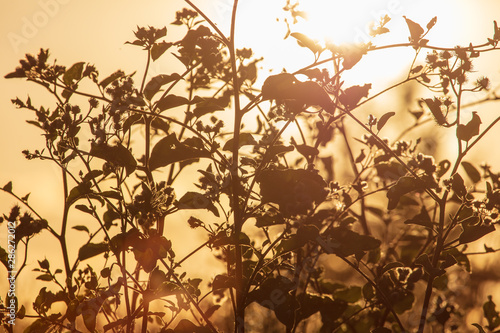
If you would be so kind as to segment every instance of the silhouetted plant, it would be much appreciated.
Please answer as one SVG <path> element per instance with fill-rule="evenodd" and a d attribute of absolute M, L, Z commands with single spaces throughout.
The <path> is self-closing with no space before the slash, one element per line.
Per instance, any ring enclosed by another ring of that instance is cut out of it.
<path fill-rule="evenodd" d="M 262 327 L 286 327 L 286 331 L 355 332 L 423 332 L 426 324 L 459 332 L 472 327 L 461 319 L 464 310 L 447 286 L 448 277 L 471 269 L 466 246 L 495 231 L 500 207 L 500 176 L 487 164 L 479 166 L 465 160 L 468 153 L 500 119 L 484 125 L 476 111 L 464 123 L 463 95 L 488 90 L 491 82 L 485 77 L 469 83 L 473 59 L 498 48 L 500 30 L 495 22 L 493 35 L 485 44 L 451 48 L 432 46 L 425 36 L 436 23 L 436 17 L 424 28 L 406 17 L 410 42 L 396 45 L 322 45 L 301 33 L 289 34 L 314 54 L 314 62 L 293 73 L 285 72 L 267 77 L 261 87 L 256 87 L 259 60 L 250 49 L 234 49 L 234 32 L 237 4 L 235 0 L 230 35 L 226 37 L 210 19 L 188 0 L 191 9 L 180 10 L 172 24 L 186 27 L 186 35 L 177 42 L 166 42 L 167 28 L 139 27 L 131 44 L 145 49 L 147 65 L 142 77 L 119 70 L 102 79 L 94 66 L 80 61 L 68 67 L 50 61 L 48 50 L 41 49 L 37 56 L 27 55 L 19 67 L 5 78 L 22 78 L 45 87 L 56 100 L 50 110 L 30 100 L 13 99 L 15 106 L 32 111 L 37 119 L 27 121 L 44 132 L 45 148 L 22 151 L 28 159 L 49 160 L 61 168 L 65 199 L 59 231 L 30 204 L 28 196 L 17 196 L 10 181 L 2 190 L 20 201 L 3 219 L 15 223 L 15 243 L 27 250 L 16 275 L 27 267 L 27 256 L 38 258 L 37 279 L 48 282 L 32 299 L 32 308 L 18 307 L 17 317 L 34 319 L 25 332 L 66 331 L 109 331 L 214 332 L 218 330 L 250 331 L 259 329 L 248 320 L 269 309 Z M 344 86 L 342 76 L 368 54 L 383 48 L 413 48 L 416 54 L 406 79 L 379 93 L 371 92 L 371 84 Z M 418 100 L 420 108 L 410 113 L 414 120 L 395 141 L 383 138 L 380 134 L 395 112 L 370 116 L 367 122 L 355 114 L 357 109 L 385 92 L 408 82 L 417 82 L 434 92 L 436 97 Z M 439 161 L 421 151 L 418 141 L 404 139 L 407 131 L 425 127 L 431 119 L 433 131 L 453 129 L 458 153 Z M 185 224 L 206 234 L 206 241 L 182 259 L 175 255 L 172 243 L 183 241 L 183 236 L 170 233 L 165 221 L 179 220 L 178 211 L 194 211 Z M 188 276 L 181 265 L 202 249 L 208 249 L 227 269 L 213 278 Z M 48 259 L 42 260 L 27 244 L 43 230 L 60 243 L 63 267 L 53 267 Z M 168 52 L 184 67 L 183 71 L 149 76 L 151 64 Z M 474 324 L 480 332 L 498 330 L 500 319 L 491 296 L 483 306 L 486 327 Z M 80 230 L 86 240 L 75 259 L 69 255 L 68 229 Z M 196 191 L 178 187 L 183 174 L 191 178 L 195 168 L 197 174 Z M 88 215 L 85 225 L 72 225 L 68 215 L 76 209 Z M 358 124 L 362 132 L 353 144 L 346 119 Z M 342 156 L 324 148 L 333 141 L 340 142 L 348 153 Z M 352 175 L 352 181 L 342 184 L 333 171 L 342 167 Z M 373 36 L 387 32 L 387 16 L 371 29 Z M 346 264 L 340 269 L 323 265 L 333 257 Z M 298 129 L 298 136 L 286 137 L 283 131 L 292 126 Z M 8 268 L 8 252 L 0 248 L 0 260 Z M 428 51 L 425 63 L 418 64 L 417 54 Z M 478 99 L 478 103 L 498 98 L 494 93 Z M 6 316 L 1 317 L 6 330 L 13 331 Z M 294 17 L 300 14 L 294 6 L 286 6 Z M 63 304 L 64 311 L 54 310 L 56 303 Z M 485 245 L 485 253 L 498 251 Z M 243 126 L 242 118 L 255 121 Z M 309 78 L 301 82 L 299 74 Z"/>

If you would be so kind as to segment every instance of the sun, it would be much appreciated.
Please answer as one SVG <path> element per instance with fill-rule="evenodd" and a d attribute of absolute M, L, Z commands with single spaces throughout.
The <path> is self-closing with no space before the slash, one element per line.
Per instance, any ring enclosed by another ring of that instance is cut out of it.
<path fill-rule="evenodd" d="M 300 22 L 293 28 L 303 30 L 302 32 L 311 37 L 320 40 L 325 40 L 336 45 L 348 43 L 366 43 L 370 41 L 370 24 L 378 22 L 385 16 L 391 17 L 402 13 L 402 8 L 399 1 L 359 0 L 352 1 L 338 0 L 329 1 L 321 0 L 309 0 L 300 3 L 300 9 L 307 14 L 307 19 Z"/>

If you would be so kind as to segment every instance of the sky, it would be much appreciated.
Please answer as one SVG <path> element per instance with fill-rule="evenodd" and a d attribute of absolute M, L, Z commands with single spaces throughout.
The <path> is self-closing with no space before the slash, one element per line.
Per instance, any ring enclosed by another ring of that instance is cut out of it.
<path fill-rule="evenodd" d="M 16 110 L 9 100 L 18 96 L 24 101 L 29 94 L 36 105 L 53 103 L 42 89 L 19 79 L 4 80 L 4 75 L 14 70 L 25 53 L 37 54 L 40 48 L 49 48 L 52 60 L 57 59 L 58 63 L 69 66 L 77 61 L 85 61 L 96 65 L 102 78 L 118 69 L 122 69 L 126 72 L 141 71 L 144 67 L 144 59 L 139 48 L 123 44 L 134 37 L 132 31 L 138 26 L 167 26 L 169 32 L 180 38 L 179 32 L 167 25 L 174 20 L 173 8 L 179 9 L 186 5 L 182 0 L 89 0 L 85 1 L 69 0 L 37 0 L 9 1 L 3 0 L 0 21 L 0 187 L 12 179 L 15 191 L 21 195 L 32 192 L 31 199 L 43 215 L 56 217 L 54 208 L 61 205 L 60 171 L 49 163 L 40 161 L 27 161 L 20 152 L 25 149 L 42 148 L 43 139 L 36 128 L 24 122 L 33 116 L 27 110 Z M 393 19 L 390 24 L 395 41 L 407 42 L 408 31 L 403 18 L 403 14 L 424 25 L 434 16 L 438 15 L 438 23 L 429 36 L 433 45 L 452 46 L 465 42 L 482 43 L 493 34 L 493 19 L 500 21 L 500 2 L 495 0 L 441 0 L 437 1 L 373 0 L 369 8 L 361 1 L 331 1 L 335 6 L 320 9 L 311 14 L 312 23 L 300 25 L 296 28 L 319 39 L 331 35 L 333 39 L 363 38 L 366 28 L 366 20 L 388 13 Z M 285 1 L 271 0 L 240 0 L 237 45 L 252 45 L 256 54 L 262 54 L 278 72 L 285 66 L 290 72 L 298 68 L 298 64 L 311 60 L 311 55 L 305 50 L 297 49 L 294 39 L 282 40 L 286 31 L 282 14 L 275 14 L 283 5 Z M 412 50 L 404 50 L 393 58 L 373 58 L 372 63 L 363 65 L 360 75 L 371 75 L 375 79 L 385 80 L 387 62 L 397 70 L 412 57 Z M 201 9 L 205 10 L 223 32 L 228 33 L 232 0 L 193 0 Z M 497 67 L 490 67 L 491 63 L 481 64 L 477 70 L 486 70 L 500 83 L 499 66 L 500 53 L 489 59 L 497 62 Z M 0 209 L 3 214 L 16 202 L 0 192 Z M 153 68 L 158 72 L 168 72 L 171 64 L 159 61 Z M 312 9 L 317 8 L 318 0 L 308 0 L 307 7 Z M 345 6 L 345 12 L 339 12 L 338 3 L 354 4 Z M 0 235 L 0 245 L 5 244 L 5 237 Z M 358 80 L 360 76 L 353 76 L 352 80 Z M 276 40 L 283 44 L 276 46 Z"/>

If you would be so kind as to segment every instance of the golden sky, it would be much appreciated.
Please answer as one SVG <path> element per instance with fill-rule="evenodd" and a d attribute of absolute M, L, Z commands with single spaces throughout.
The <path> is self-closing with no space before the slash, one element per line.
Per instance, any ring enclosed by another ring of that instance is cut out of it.
<path fill-rule="evenodd" d="M 43 138 L 35 127 L 24 122 L 33 116 L 27 110 L 16 110 L 9 100 L 18 96 L 24 101 L 29 93 L 36 105 L 54 105 L 43 89 L 19 79 L 4 80 L 4 75 L 14 70 L 25 53 L 36 54 L 40 48 L 49 48 L 52 60 L 68 66 L 76 62 L 85 61 L 96 65 L 102 78 L 120 68 L 129 73 L 137 70 L 140 74 L 144 67 L 144 57 L 139 48 L 123 44 L 133 38 L 133 30 L 138 26 L 167 26 L 168 31 L 176 32 L 168 24 L 174 20 L 174 8 L 179 10 L 186 4 L 180 0 L 33 0 L 3 1 L 0 19 L 0 187 L 12 179 L 16 193 L 23 195 L 32 192 L 30 199 L 42 215 L 52 217 L 62 203 L 62 195 L 59 170 L 48 162 L 26 160 L 20 152 L 25 149 L 43 148 Z M 388 26 L 392 31 L 390 36 L 383 37 L 378 45 L 391 42 L 407 43 L 408 29 L 402 16 L 405 15 L 423 26 L 434 16 L 438 16 L 437 24 L 428 36 L 431 45 L 450 46 L 484 43 L 493 33 L 493 20 L 500 22 L 500 0 L 378 0 L 330 1 L 331 6 L 319 7 L 319 0 L 301 0 L 310 11 L 311 22 L 303 22 L 291 29 L 321 39 L 326 37 L 342 41 L 363 39 L 367 21 L 388 13 L 393 18 Z M 237 46 L 251 46 L 257 55 L 262 55 L 268 60 L 267 65 L 279 73 L 284 66 L 292 72 L 313 59 L 307 50 L 298 48 L 292 37 L 284 41 L 285 27 L 281 10 L 285 0 L 239 0 Z M 396 81 L 399 72 L 412 61 L 413 49 L 399 50 L 392 58 L 374 57 L 371 63 L 360 64 L 359 76 L 353 75 L 353 81 L 367 76 L 371 79 L 386 80 L 388 68 L 393 67 Z M 232 0 L 192 0 L 216 22 L 223 32 L 228 33 Z M 500 82 L 500 52 L 486 56 L 490 62 L 479 63 L 477 70 L 487 72 L 494 82 Z M 0 213 L 5 213 L 16 201 L 0 192 Z M 158 72 L 171 70 L 168 63 L 159 61 L 153 69 Z M 5 246 L 5 233 L 0 229 L 0 246 Z"/>

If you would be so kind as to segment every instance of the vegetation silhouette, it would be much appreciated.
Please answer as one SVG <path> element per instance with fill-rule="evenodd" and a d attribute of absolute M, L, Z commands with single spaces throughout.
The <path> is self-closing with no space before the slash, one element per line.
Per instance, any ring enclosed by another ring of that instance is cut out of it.
<path fill-rule="evenodd" d="M 49 51 L 42 48 L 36 56 L 27 55 L 7 78 L 22 78 L 46 88 L 56 101 L 50 109 L 30 100 L 12 99 L 15 106 L 33 112 L 35 118 L 27 122 L 42 130 L 46 147 L 22 151 L 27 159 L 49 160 L 61 169 L 64 198 L 61 226 L 58 230 L 31 205 L 28 195 L 17 195 L 11 181 L 1 189 L 20 202 L 3 216 L 2 223 L 15 222 L 15 246 L 25 248 L 24 259 L 18 258 L 17 276 L 26 270 L 27 256 L 41 256 L 27 245 L 43 231 L 60 244 L 63 267 L 54 267 L 48 259 L 38 260 L 38 279 L 48 284 L 31 297 L 33 307 L 17 306 L 16 318 L 31 321 L 24 332 L 95 331 L 130 332 L 302 331 L 337 332 L 424 332 L 426 327 L 454 331 L 499 331 L 500 319 L 492 296 L 483 305 L 484 323 L 466 323 L 462 313 L 481 305 L 462 302 L 448 285 L 450 278 L 471 270 L 467 245 L 495 232 L 500 206 L 500 178 L 491 166 L 466 161 L 468 153 L 493 129 L 500 117 L 487 124 L 463 102 L 464 94 L 480 94 L 474 105 L 497 99 L 486 76 L 469 82 L 473 59 L 498 48 L 500 29 L 495 21 L 493 33 L 484 44 L 450 48 L 434 46 L 425 37 L 437 22 L 435 17 L 425 27 L 405 17 L 409 32 L 408 43 L 389 45 L 323 45 L 298 32 L 289 35 L 314 54 L 314 62 L 293 73 L 285 72 L 268 76 L 261 86 L 256 86 L 259 61 L 250 48 L 236 49 L 234 41 L 238 0 L 234 1 L 230 35 L 224 35 L 205 13 L 187 0 L 191 8 L 178 11 L 172 24 L 185 27 L 185 36 L 177 41 L 167 41 L 167 28 L 138 27 L 130 44 L 146 52 L 146 69 L 141 77 L 119 70 L 102 79 L 96 67 L 82 61 L 66 67 L 50 60 Z M 346 87 L 342 77 L 369 53 L 392 48 L 413 48 L 416 56 L 404 80 L 380 92 L 373 92 L 371 83 Z M 356 114 L 357 109 L 393 88 L 415 81 L 434 93 L 435 97 L 418 100 L 419 109 L 410 111 L 412 121 L 397 140 L 384 139 L 380 133 L 391 124 L 395 111 L 369 117 L 368 122 Z M 439 161 L 421 151 L 420 140 L 405 139 L 408 130 L 418 131 L 431 124 L 433 131 L 454 131 L 457 152 Z M 172 246 L 186 236 L 170 234 L 165 223 L 181 211 L 193 214 L 185 223 L 206 235 L 205 241 L 184 257 L 176 256 Z M 181 265 L 206 248 L 226 267 L 225 273 L 200 277 L 188 275 Z M 162 57 L 173 57 L 185 68 L 181 71 L 150 76 L 151 63 Z M 86 238 L 75 259 L 69 255 L 68 230 L 77 229 Z M 372 36 L 391 32 L 386 26 L 390 19 L 387 15 L 372 27 Z M 182 191 L 181 176 L 191 177 L 196 169 L 195 190 Z M 339 166 L 349 169 L 352 181 L 341 184 L 334 171 Z M 0 248 L 0 260 L 8 270 L 14 247 Z M 76 210 L 87 214 L 86 225 L 74 225 L 69 215 Z M 340 157 L 325 147 L 335 141 L 348 153 Z M 359 125 L 354 143 L 346 121 Z M 13 332 L 8 315 L 0 316 L 4 329 Z M 285 6 L 292 18 L 301 14 L 296 6 Z M 286 128 L 297 128 L 297 136 L 286 137 Z M 419 65 L 417 55 L 427 51 L 426 61 Z M 498 251 L 484 244 L 484 254 Z M 339 265 L 324 265 L 332 259 Z"/>

